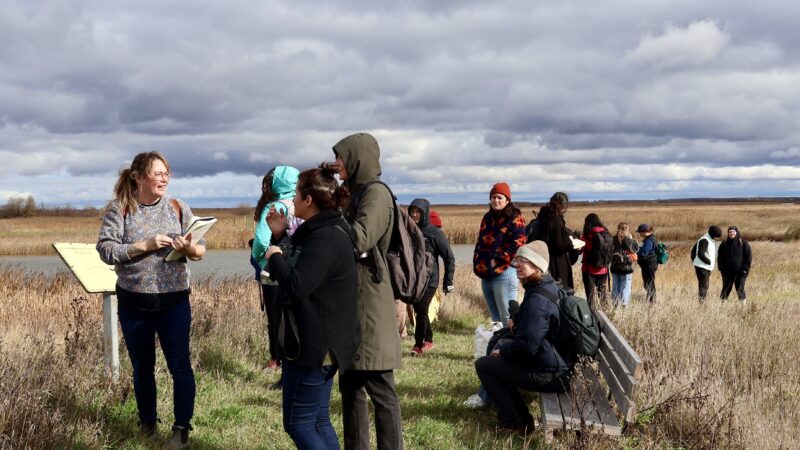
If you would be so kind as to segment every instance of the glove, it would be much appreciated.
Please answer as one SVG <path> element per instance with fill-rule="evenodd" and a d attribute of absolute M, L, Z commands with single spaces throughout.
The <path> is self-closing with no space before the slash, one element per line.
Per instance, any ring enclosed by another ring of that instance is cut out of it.
<path fill-rule="evenodd" d="M 444 288 L 444 294 L 446 295 L 454 291 L 454 286 L 453 285 L 449 285 Z"/>

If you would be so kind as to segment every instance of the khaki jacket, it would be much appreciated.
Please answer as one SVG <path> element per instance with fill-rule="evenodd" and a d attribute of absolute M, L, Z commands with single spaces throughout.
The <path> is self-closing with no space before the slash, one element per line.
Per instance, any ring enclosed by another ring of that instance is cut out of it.
<path fill-rule="evenodd" d="M 359 201 L 357 209 L 347 220 L 351 224 L 358 253 L 369 253 L 368 257 L 359 261 L 357 265 L 358 291 L 358 312 L 362 337 L 351 368 L 357 370 L 391 370 L 401 367 L 400 339 L 396 326 L 396 312 L 393 292 L 388 275 L 388 269 L 384 258 L 391 239 L 391 225 L 394 219 L 394 205 L 390 192 L 379 183 L 368 186 Z M 357 193 L 361 187 L 370 182 L 380 179 L 381 171 L 379 160 L 380 152 L 377 141 L 370 134 L 360 133 L 346 137 L 333 147 L 333 152 L 344 161 L 348 176 L 345 183 L 351 195 Z M 379 252 L 371 251 L 376 245 Z"/>

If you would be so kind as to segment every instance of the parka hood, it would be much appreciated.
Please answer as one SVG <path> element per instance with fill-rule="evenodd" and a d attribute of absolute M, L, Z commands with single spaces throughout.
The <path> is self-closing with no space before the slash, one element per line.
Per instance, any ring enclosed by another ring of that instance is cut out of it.
<path fill-rule="evenodd" d="M 299 175 L 299 170 L 293 167 L 287 166 L 277 166 L 273 172 L 272 189 L 278 200 L 290 199 L 294 197 Z"/>
<path fill-rule="evenodd" d="M 379 160 L 380 156 L 380 150 L 376 139 L 371 135 L 367 133 L 358 133 L 346 137 L 333 146 L 333 151 L 335 155 L 339 156 L 344 163 L 347 173 L 347 179 L 345 183 L 351 193 L 355 192 L 359 187 L 371 181 L 379 179 L 381 172 L 381 168 Z"/>
<path fill-rule="evenodd" d="M 428 200 L 419 198 L 412 201 L 408 208 L 408 212 L 410 213 L 411 206 L 420 209 L 422 212 L 420 220 L 418 226 L 421 230 L 428 225 L 430 221 L 429 219 L 430 213 L 430 204 Z"/>

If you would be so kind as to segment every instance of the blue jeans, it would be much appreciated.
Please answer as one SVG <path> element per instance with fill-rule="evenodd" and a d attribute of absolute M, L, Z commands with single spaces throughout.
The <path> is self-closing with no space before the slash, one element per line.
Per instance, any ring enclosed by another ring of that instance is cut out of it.
<path fill-rule="evenodd" d="M 632 275 L 633 273 L 625 274 L 612 273 L 612 301 L 614 305 L 617 305 L 621 299 L 623 305 L 628 305 L 630 302 Z"/>
<path fill-rule="evenodd" d="M 501 274 L 491 278 L 481 280 L 481 284 L 484 297 L 488 307 L 492 321 L 501 322 L 504 326 L 508 324 L 509 316 L 508 306 L 510 300 L 516 300 L 517 292 L 518 280 L 516 276 L 516 271 L 513 267 L 509 267 Z"/>
<path fill-rule="evenodd" d="M 332 380 L 336 372 L 336 365 L 329 365 L 314 369 L 302 367 L 286 360 L 283 365 L 283 423 L 284 429 L 290 436 L 299 450 L 309 449 L 340 449 L 337 436 L 331 424 L 329 413 L 329 405 L 332 386 Z"/>
<path fill-rule="evenodd" d="M 193 416 L 196 387 L 191 361 L 189 346 L 189 334 L 191 322 L 191 310 L 188 298 L 163 311 L 153 312 L 142 312 L 120 304 L 118 308 L 118 316 L 133 370 L 133 382 L 140 423 L 155 423 L 157 418 L 156 405 L 156 384 L 154 375 L 156 354 L 155 349 L 155 337 L 157 333 L 168 368 L 173 380 L 173 402 L 175 425 L 189 428 Z"/>

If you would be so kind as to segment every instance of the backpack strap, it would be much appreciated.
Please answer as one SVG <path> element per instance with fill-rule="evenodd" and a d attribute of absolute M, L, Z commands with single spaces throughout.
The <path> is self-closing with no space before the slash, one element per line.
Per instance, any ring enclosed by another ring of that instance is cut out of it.
<path fill-rule="evenodd" d="M 170 198 L 170 203 L 175 211 L 177 216 L 179 220 L 179 223 L 181 227 L 181 233 L 183 233 L 183 219 L 182 210 L 180 206 L 180 205 L 176 199 L 172 198 L 171 200 Z"/>
<path fill-rule="evenodd" d="M 553 293 L 548 290 L 544 289 L 541 285 L 534 287 L 533 291 L 540 294 L 555 304 L 559 306 L 560 296 Z"/>

